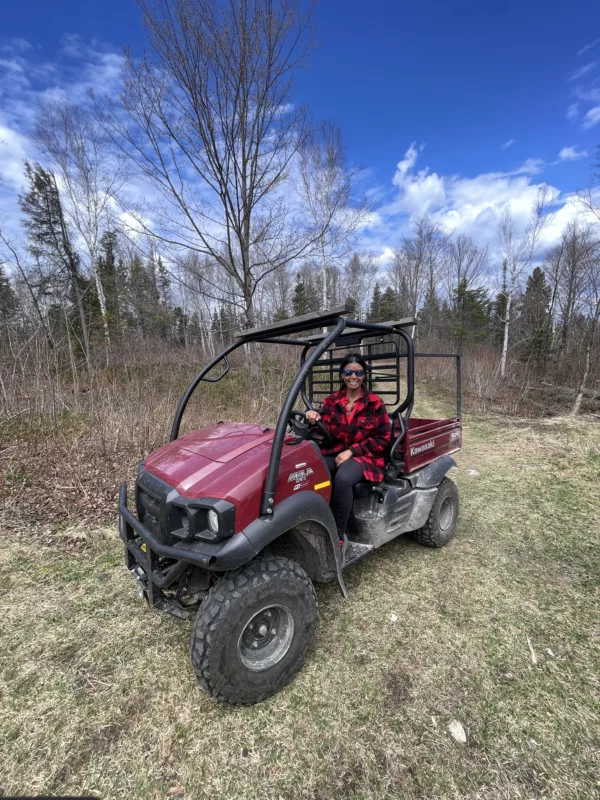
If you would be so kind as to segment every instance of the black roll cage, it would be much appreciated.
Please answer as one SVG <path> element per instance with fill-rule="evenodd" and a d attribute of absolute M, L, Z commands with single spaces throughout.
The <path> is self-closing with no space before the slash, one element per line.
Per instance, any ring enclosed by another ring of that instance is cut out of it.
<path fill-rule="evenodd" d="M 288 392 L 280 412 L 275 431 L 260 511 L 261 516 L 267 517 L 272 514 L 275 497 L 275 486 L 279 470 L 282 449 L 288 420 L 297 398 L 300 393 L 307 409 L 311 408 L 305 389 L 306 380 L 313 367 L 333 342 L 342 346 L 358 343 L 368 334 L 397 334 L 404 340 L 407 350 L 401 357 L 407 359 L 407 381 L 406 396 L 390 416 L 400 421 L 401 431 L 391 448 L 390 457 L 392 462 L 405 434 L 414 403 L 414 347 L 412 338 L 404 328 L 415 326 L 418 320 L 410 318 L 393 322 L 377 323 L 345 319 L 342 315 L 350 313 L 351 309 L 347 304 L 321 313 L 311 313 L 258 328 L 250 329 L 238 333 L 235 340 L 213 359 L 193 378 L 179 404 L 170 433 L 170 441 L 177 440 L 184 411 L 193 393 L 201 381 L 216 382 L 222 379 L 230 370 L 228 355 L 239 347 L 250 342 L 277 344 L 289 344 L 303 347 L 300 368 Z M 460 416 L 460 356 L 455 354 L 419 354 L 419 356 L 448 357 L 457 359 L 457 416 Z M 284 338 L 289 335 L 329 327 L 333 329 L 324 333 L 314 333 L 304 338 Z M 224 367 L 220 375 L 214 379 L 205 376 L 222 360 Z"/>

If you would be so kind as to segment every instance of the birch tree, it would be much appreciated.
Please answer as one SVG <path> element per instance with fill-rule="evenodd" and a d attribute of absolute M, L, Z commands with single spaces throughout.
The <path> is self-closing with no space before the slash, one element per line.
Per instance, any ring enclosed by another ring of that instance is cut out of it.
<path fill-rule="evenodd" d="M 593 366 L 600 359 L 600 353 L 596 347 L 600 323 L 600 242 L 597 237 L 590 244 L 584 257 L 581 302 L 586 319 L 587 327 L 584 345 L 584 368 L 577 389 L 577 394 L 570 415 L 575 416 L 579 413 L 582 401 L 587 388 L 587 383 Z"/>
<path fill-rule="evenodd" d="M 516 220 L 507 206 L 500 219 L 497 232 L 500 259 L 503 265 L 505 304 L 504 315 L 501 321 L 503 331 L 500 370 L 501 377 L 505 378 L 508 352 L 511 315 L 516 292 L 524 275 L 529 268 L 539 243 L 539 239 L 547 220 L 545 213 L 549 197 L 548 187 L 544 185 L 538 190 L 532 211 L 531 218 L 523 233 L 519 233 Z"/>
<path fill-rule="evenodd" d="M 379 271 L 379 265 L 375 257 L 369 253 L 354 253 L 347 263 L 344 272 L 345 295 L 347 299 L 353 300 L 356 308 L 356 319 L 365 320 L 367 313 L 367 308 Z"/>
<path fill-rule="evenodd" d="M 371 209 L 365 199 L 353 203 L 352 184 L 358 170 L 348 170 L 343 145 L 341 131 L 329 121 L 319 126 L 306 137 L 299 154 L 300 193 L 311 225 L 310 233 L 316 244 L 313 259 L 320 263 L 322 278 L 322 310 L 335 303 L 335 285 L 339 275 L 335 274 L 335 268 L 349 255 L 353 242 L 354 234 L 367 219 Z"/>

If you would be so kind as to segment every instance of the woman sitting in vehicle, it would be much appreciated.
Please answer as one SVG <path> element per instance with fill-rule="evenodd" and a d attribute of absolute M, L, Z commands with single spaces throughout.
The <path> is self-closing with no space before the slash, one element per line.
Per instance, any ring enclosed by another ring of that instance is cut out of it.
<path fill-rule="evenodd" d="M 353 503 L 353 486 L 363 480 L 379 483 L 383 480 L 385 465 L 383 455 L 391 437 L 389 418 L 383 400 L 364 387 L 367 365 L 361 355 L 349 354 L 343 360 L 340 366 L 340 377 L 341 389 L 325 398 L 320 412 L 312 410 L 307 412 L 306 417 L 312 424 L 321 420 L 331 435 L 331 443 L 321 448 L 334 482 L 331 504 L 341 544 L 345 549 L 348 543 L 346 529 Z"/>

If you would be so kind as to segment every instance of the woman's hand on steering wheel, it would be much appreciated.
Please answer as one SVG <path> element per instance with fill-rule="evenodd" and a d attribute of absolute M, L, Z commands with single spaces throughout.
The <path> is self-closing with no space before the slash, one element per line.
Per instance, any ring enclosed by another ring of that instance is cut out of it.
<path fill-rule="evenodd" d="M 331 444 L 331 437 L 329 432 L 322 421 L 319 413 L 313 410 L 305 412 L 295 409 L 291 411 L 289 421 L 292 427 L 304 438 L 311 438 L 319 444 L 323 443 L 327 445 Z M 303 435 L 308 432 L 310 436 Z M 316 418 L 313 423 L 313 421 L 315 414 Z M 310 421 L 310 425 L 305 424 Z"/>

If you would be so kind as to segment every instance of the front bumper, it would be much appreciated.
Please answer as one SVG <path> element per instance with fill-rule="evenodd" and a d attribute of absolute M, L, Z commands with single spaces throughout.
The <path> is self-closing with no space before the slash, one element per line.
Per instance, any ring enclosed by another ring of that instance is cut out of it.
<path fill-rule="evenodd" d="M 127 508 L 127 485 L 123 483 L 120 489 L 118 509 L 119 513 L 119 534 L 124 543 L 126 566 L 139 581 L 150 605 L 160 605 L 165 600 L 161 590 L 170 588 L 191 564 L 213 572 L 226 571 L 242 566 L 252 559 L 256 553 L 255 549 L 242 531 L 223 541 L 213 543 L 195 540 L 178 542 L 174 545 L 165 545 Z M 166 568 L 161 568 L 159 563 L 162 558 L 174 561 Z"/>

